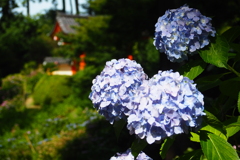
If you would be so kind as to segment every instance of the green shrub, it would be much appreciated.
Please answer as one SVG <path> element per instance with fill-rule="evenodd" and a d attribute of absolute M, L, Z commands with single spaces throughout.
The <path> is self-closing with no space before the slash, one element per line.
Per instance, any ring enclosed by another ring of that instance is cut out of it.
<path fill-rule="evenodd" d="M 42 105 L 51 104 L 55 104 L 61 102 L 67 97 L 71 94 L 71 88 L 69 85 L 69 77 L 67 76 L 63 76 L 57 75 L 51 76 L 45 75 L 38 81 L 34 89 L 33 96 L 33 97 L 35 104 Z"/>
<path fill-rule="evenodd" d="M 8 76 L 3 79 L 2 80 L 2 85 L 0 91 L 0 95 L 1 101 L 8 99 L 10 99 L 19 94 L 22 94 L 23 92 L 23 82 L 24 77 L 20 74 L 13 74 Z"/>
<path fill-rule="evenodd" d="M 84 107 L 88 106 L 92 106 L 92 104 L 88 97 L 91 91 L 92 81 L 96 76 L 96 75 L 100 73 L 99 69 L 93 66 L 88 66 L 82 71 L 76 72 L 78 73 L 73 76 L 72 75 L 70 82 L 72 90 L 72 99 L 74 99 L 76 103 L 80 104 L 78 106 Z"/>
<path fill-rule="evenodd" d="M 26 76 L 26 84 L 25 93 L 30 94 L 33 92 L 34 88 L 35 87 L 37 83 L 41 78 L 42 76 L 43 78 L 44 74 L 40 72 L 38 72 L 34 75 Z"/>

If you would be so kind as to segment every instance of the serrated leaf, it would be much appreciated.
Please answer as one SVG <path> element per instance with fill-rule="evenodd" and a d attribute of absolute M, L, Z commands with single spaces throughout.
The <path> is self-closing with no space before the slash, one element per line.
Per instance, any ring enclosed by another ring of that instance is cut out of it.
<path fill-rule="evenodd" d="M 209 47 L 200 51 L 200 55 L 205 62 L 208 63 L 209 63 L 221 68 L 227 68 L 228 55 L 229 47 L 228 41 L 223 37 L 219 36 L 217 36 L 215 42 L 211 43 Z"/>
<path fill-rule="evenodd" d="M 135 139 L 133 143 L 132 144 L 131 148 L 131 152 L 135 158 L 136 157 L 138 156 L 138 155 L 147 145 L 148 144 L 145 139 L 137 139 L 139 138 Z"/>
<path fill-rule="evenodd" d="M 167 152 L 173 143 L 175 139 L 173 138 L 167 138 L 163 141 L 165 142 L 161 145 L 160 152 L 160 154 L 163 160 L 164 159 L 165 159 Z"/>
<path fill-rule="evenodd" d="M 238 26 L 234 27 L 233 27 L 229 29 L 222 34 L 222 36 L 224 36 L 228 42 L 233 42 L 236 38 L 240 36 L 240 27 Z"/>
<path fill-rule="evenodd" d="M 227 133 L 228 137 L 230 137 L 234 135 L 238 132 L 240 131 L 240 118 L 239 121 L 234 123 L 232 123 L 227 126 L 226 125 Z"/>
<path fill-rule="evenodd" d="M 226 73 L 223 74 L 213 75 L 202 77 L 196 80 L 195 83 L 197 84 L 197 88 L 202 92 L 217 86 L 222 82 L 220 79 L 222 76 L 226 75 Z"/>
<path fill-rule="evenodd" d="M 238 107 L 238 111 L 240 114 L 240 93 L 239 91 L 238 98 L 238 103 L 237 101 L 238 105 L 237 104 Z"/>
<path fill-rule="evenodd" d="M 187 77 L 192 80 L 202 73 L 207 64 L 202 60 L 195 60 L 197 61 L 192 61 L 182 66 L 179 71 L 181 75 L 185 76 L 186 77 Z"/>
<path fill-rule="evenodd" d="M 202 155 L 202 150 L 200 149 L 184 154 L 185 155 L 181 156 L 175 160 L 200 160 L 200 159 Z"/>
<path fill-rule="evenodd" d="M 216 117 L 211 113 L 205 110 L 206 115 L 207 116 L 203 118 L 206 119 L 207 127 L 205 130 L 210 130 L 208 131 L 218 134 L 216 135 L 220 135 L 221 132 L 224 136 L 225 135 L 227 134 L 225 126 L 222 122 L 217 119 L 217 117 Z M 201 129 L 202 131 L 205 126 Z"/>
<path fill-rule="evenodd" d="M 240 121 L 233 123 L 228 125 L 227 127 L 240 127 Z"/>
<path fill-rule="evenodd" d="M 225 121 L 224 124 L 226 126 L 227 136 L 228 138 L 232 136 L 238 132 L 240 131 L 240 116 L 236 117 L 232 117 L 232 118 Z"/>
<path fill-rule="evenodd" d="M 222 94 L 223 94 L 235 99 L 235 100 L 238 99 L 238 95 L 240 90 L 240 78 L 232 78 L 234 79 L 230 79 L 225 81 L 221 83 L 219 88 Z"/>
<path fill-rule="evenodd" d="M 114 128 L 115 134 L 117 138 L 118 139 L 120 135 L 122 130 L 126 123 L 126 121 L 122 119 L 121 119 L 117 121 L 115 121 L 113 126 Z"/>
<path fill-rule="evenodd" d="M 190 132 L 191 135 L 190 140 L 194 142 L 200 142 L 200 138 L 199 134 L 192 132 Z"/>
<path fill-rule="evenodd" d="M 230 143 L 218 136 L 214 134 L 202 131 L 200 133 L 200 143 L 204 154 L 207 158 L 209 160 L 239 160 L 239 158 L 236 151 L 231 145 Z"/>
<path fill-rule="evenodd" d="M 226 140 L 227 140 L 227 137 L 220 131 L 218 130 L 220 129 L 217 129 L 209 125 L 207 125 L 203 127 L 202 126 L 201 130 L 204 130 L 212 133 Z"/>

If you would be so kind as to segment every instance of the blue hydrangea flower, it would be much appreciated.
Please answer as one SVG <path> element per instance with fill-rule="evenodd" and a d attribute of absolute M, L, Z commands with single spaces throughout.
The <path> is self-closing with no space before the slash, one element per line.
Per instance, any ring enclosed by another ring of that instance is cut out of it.
<path fill-rule="evenodd" d="M 110 160 L 134 160 L 134 157 L 131 152 L 131 149 L 128 149 L 127 151 L 121 154 L 119 153 L 116 154 L 116 156 L 111 157 Z M 144 153 L 145 152 L 140 152 L 138 156 L 137 155 L 136 160 L 152 160 L 152 158 L 151 158 Z"/>
<path fill-rule="evenodd" d="M 113 59 L 113 60 L 106 62 L 106 65 L 102 72 L 93 80 L 93 84 L 91 88 L 92 92 L 90 94 L 89 98 L 91 99 L 94 106 L 99 112 L 101 115 L 105 116 L 107 120 L 109 120 L 112 125 L 115 119 L 116 120 L 124 118 L 127 113 L 128 113 L 129 109 L 125 107 L 130 101 L 131 96 L 135 94 L 136 88 L 141 85 L 142 81 L 148 77 L 143 71 L 141 65 L 132 60 L 126 59 L 121 59 L 117 60 Z"/>
<path fill-rule="evenodd" d="M 200 49 L 209 44 L 209 34 L 214 38 L 216 32 L 211 23 L 211 18 L 207 17 L 203 15 L 196 9 L 190 8 L 186 5 L 176 9 L 167 10 L 163 16 L 159 17 L 158 21 L 155 25 L 155 30 L 154 45 L 158 51 L 165 53 L 171 62 L 181 62 L 188 59 L 187 54 L 191 55 L 197 52 L 196 50 Z"/>
<path fill-rule="evenodd" d="M 145 80 L 139 88 L 131 102 L 131 112 L 127 120 L 128 123 L 127 126 L 131 134 L 135 134 L 141 139 L 145 138 L 149 144 L 159 141 L 167 137 L 170 137 L 177 134 L 186 133 L 191 129 L 198 129 L 200 126 L 202 116 L 206 114 L 203 112 L 204 108 L 203 95 L 197 90 L 196 85 L 193 81 L 186 77 L 181 76 L 178 72 L 174 72 L 170 71 L 160 71 L 149 80 Z"/>

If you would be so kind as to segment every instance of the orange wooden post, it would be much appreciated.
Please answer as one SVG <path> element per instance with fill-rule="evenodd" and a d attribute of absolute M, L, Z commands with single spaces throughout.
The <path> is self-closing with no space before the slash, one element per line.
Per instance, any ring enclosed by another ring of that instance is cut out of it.
<path fill-rule="evenodd" d="M 133 60 L 133 56 L 132 55 L 128 55 L 128 59 Z"/>
<path fill-rule="evenodd" d="M 72 66 L 71 67 L 72 75 L 76 74 L 77 70 L 77 64 L 76 60 L 73 60 Z"/>
<path fill-rule="evenodd" d="M 84 69 L 86 65 L 85 61 L 84 60 L 85 56 L 86 58 L 86 54 L 83 52 L 80 56 L 79 69 L 80 70 L 84 70 Z"/>

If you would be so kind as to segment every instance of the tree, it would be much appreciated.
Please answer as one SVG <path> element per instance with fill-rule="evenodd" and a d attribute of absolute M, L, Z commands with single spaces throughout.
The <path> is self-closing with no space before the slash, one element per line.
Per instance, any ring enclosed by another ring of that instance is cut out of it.
<path fill-rule="evenodd" d="M 14 21 L 10 21 L 8 26 L 2 26 L 3 32 L 1 32 L 0 37 L 0 77 L 4 77 L 9 74 L 16 73 L 20 71 L 25 63 L 30 61 L 34 61 L 38 63 L 42 63 L 43 58 L 50 55 L 51 51 L 54 46 L 53 41 L 46 35 L 47 29 L 49 33 L 49 27 L 45 26 L 51 22 L 46 20 L 47 18 L 32 19 L 32 18 L 21 15 L 15 15 Z"/>
<path fill-rule="evenodd" d="M 29 0 L 27 0 L 27 16 L 30 16 L 30 7 Z"/>
<path fill-rule="evenodd" d="M 65 0 L 62 0 L 62 8 L 63 6 L 62 11 L 63 12 L 65 13 L 66 11 L 66 7 L 65 3 L 66 5 Z"/>
<path fill-rule="evenodd" d="M 78 15 L 80 13 L 79 10 L 79 5 L 78 0 L 75 0 L 76 13 Z"/>
<path fill-rule="evenodd" d="M 0 3 L 0 7 L 1 11 L 0 12 L 2 16 L 1 17 L 0 21 L 1 23 L 4 22 L 8 21 L 14 17 L 14 15 L 12 11 L 12 9 L 16 8 L 17 6 L 16 2 L 14 1 L 16 0 L 1 0 Z"/>

